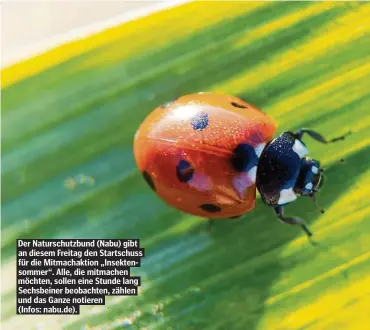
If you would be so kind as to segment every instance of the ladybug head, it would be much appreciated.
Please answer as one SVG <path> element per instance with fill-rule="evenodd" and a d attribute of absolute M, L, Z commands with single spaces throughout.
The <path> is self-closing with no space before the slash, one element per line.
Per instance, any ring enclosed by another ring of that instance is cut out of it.
<path fill-rule="evenodd" d="M 301 161 L 301 169 L 298 178 L 294 187 L 294 192 L 298 195 L 303 196 L 307 196 L 313 199 L 316 204 L 316 206 L 320 209 L 321 213 L 324 213 L 324 209 L 320 208 L 317 204 L 316 198 L 315 194 L 319 191 L 322 186 L 324 182 L 324 177 L 321 173 L 325 170 L 321 168 L 320 169 L 320 165 L 319 161 L 305 157 L 303 157 Z"/>
<path fill-rule="evenodd" d="M 315 195 L 323 184 L 322 170 L 319 161 L 306 157 L 308 151 L 303 142 L 290 132 L 284 132 L 268 144 L 262 152 L 258 163 L 256 181 L 257 188 L 260 193 L 263 200 L 266 204 L 273 207 L 284 206 L 296 200 L 298 196 L 306 196 L 315 200 Z"/>
<path fill-rule="evenodd" d="M 322 168 L 321 170 L 319 161 L 305 157 L 301 158 L 301 167 L 300 172 L 294 187 L 294 191 L 297 195 L 306 196 L 310 196 L 310 197 L 314 196 L 316 192 L 320 189 L 323 184 Z"/>

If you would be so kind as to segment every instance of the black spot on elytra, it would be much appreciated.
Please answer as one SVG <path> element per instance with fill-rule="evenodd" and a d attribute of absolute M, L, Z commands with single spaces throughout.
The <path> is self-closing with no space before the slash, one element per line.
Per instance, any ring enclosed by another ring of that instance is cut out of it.
<path fill-rule="evenodd" d="M 194 130 L 201 130 L 205 129 L 208 125 L 208 114 L 204 112 L 198 112 L 191 120 L 191 125 Z"/>
<path fill-rule="evenodd" d="M 155 187 L 154 182 L 152 178 L 148 172 L 146 171 L 145 170 L 142 174 L 144 178 L 147 183 L 154 191 L 156 190 Z"/>
<path fill-rule="evenodd" d="M 190 163 L 185 160 L 180 160 L 177 166 L 176 165 L 176 170 L 177 176 L 180 182 L 186 182 L 190 181 L 193 176 L 194 172 L 194 170 Z"/>
<path fill-rule="evenodd" d="M 250 145 L 246 143 L 241 143 L 243 144 L 240 144 L 234 149 L 233 154 L 231 160 L 232 165 L 235 170 L 239 172 L 246 172 L 248 171 L 252 168 L 257 165 L 258 161 L 258 158 L 253 147 Z"/>
<path fill-rule="evenodd" d="M 246 108 L 248 107 L 235 102 L 231 102 L 231 103 L 234 107 L 241 108 Z"/>
<path fill-rule="evenodd" d="M 221 210 L 222 209 L 218 206 L 213 204 L 204 204 L 200 205 L 200 208 L 205 211 L 213 213 L 220 212 Z"/>

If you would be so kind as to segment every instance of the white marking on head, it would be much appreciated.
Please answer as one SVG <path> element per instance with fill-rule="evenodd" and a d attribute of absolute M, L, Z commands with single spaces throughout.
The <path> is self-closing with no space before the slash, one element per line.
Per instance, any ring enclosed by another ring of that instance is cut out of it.
<path fill-rule="evenodd" d="M 282 205 L 293 201 L 296 199 L 297 199 L 297 195 L 294 193 L 293 188 L 287 188 L 289 189 L 284 189 L 280 191 L 280 197 L 278 201 L 278 205 Z"/>
<path fill-rule="evenodd" d="M 300 158 L 301 158 L 309 153 L 309 151 L 308 150 L 300 140 L 296 139 L 294 143 L 293 148 L 292 148 L 295 153 L 297 153 Z"/>
<path fill-rule="evenodd" d="M 310 182 L 306 184 L 305 188 L 309 190 L 312 190 L 313 186 L 314 185 Z"/>
<path fill-rule="evenodd" d="M 311 171 L 315 174 L 319 173 L 318 172 L 318 168 L 316 166 L 312 166 Z"/>
<path fill-rule="evenodd" d="M 239 196 L 241 199 L 244 195 L 245 191 L 255 183 L 255 179 L 256 167 L 254 167 L 248 172 L 241 173 L 235 176 L 233 179 L 232 183 L 234 188 L 237 192 Z M 253 173 L 253 169 L 255 169 L 254 172 L 254 182 L 252 179 Z"/>
<path fill-rule="evenodd" d="M 255 152 L 258 158 L 259 158 L 266 144 L 267 143 L 262 143 L 258 145 L 254 148 L 255 150 Z"/>

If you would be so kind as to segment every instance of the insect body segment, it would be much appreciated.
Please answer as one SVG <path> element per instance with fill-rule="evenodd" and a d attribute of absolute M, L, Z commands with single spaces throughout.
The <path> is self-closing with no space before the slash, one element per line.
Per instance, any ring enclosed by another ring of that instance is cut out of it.
<path fill-rule="evenodd" d="M 137 165 L 148 183 L 155 188 L 156 193 L 170 205 L 187 213 L 208 218 L 228 218 L 242 215 L 254 208 L 256 195 L 255 181 L 259 156 L 267 142 L 272 138 L 276 128 L 275 123 L 261 111 L 240 99 L 233 96 L 206 93 L 182 96 L 163 107 L 158 107 L 144 120 L 135 137 L 134 150 Z"/>
<path fill-rule="evenodd" d="M 306 157 L 308 151 L 301 139 L 304 133 L 323 143 L 335 142 L 343 137 L 327 141 L 317 132 L 305 129 L 295 132 L 285 132 L 273 139 L 276 128 L 274 121 L 256 107 L 234 96 L 209 93 L 200 93 L 179 97 L 174 101 L 158 107 L 146 118 L 137 131 L 134 141 L 134 152 L 137 165 L 150 187 L 168 204 L 184 212 L 207 218 L 236 218 L 252 210 L 255 206 L 256 186 L 266 204 L 274 208 L 276 214 L 281 221 L 291 224 L 299 224 L 309 234 L 308 229 L 299 218 L 288 218 L 283 215 L 283 206 L 294 201 L 299 196 L 313 197 L 322 184 L 322 179 L 319 162 Z"/>
<path fill-rule="evenodd" d="M 307 196 L 314 199 L 316 194 L 322 186 L 323 182 L 322 170 L 319 161 L 306 157 L 308 150 L 302 140 L 303 133 L 307 133 L 316 140 L 322 143 L 330 143 L 343 140 L 345 136 L 339 137 L 329 141 L 313 130 L 302 129 L 296 133 L 290 132 L 285 132 L 270 142 L 268 146 L 263 150 L 258 166 L 256 185 L 265 204 L 273 207 L 277 216 L 282 222 L 290 224 L 297 224 L 301 226 L 308 236 L 313 236 L 302 219 L 295 217 L 285 217 L 283 214 L 283 206 L 288 204 L 296 200 L 298 196 Z"/>

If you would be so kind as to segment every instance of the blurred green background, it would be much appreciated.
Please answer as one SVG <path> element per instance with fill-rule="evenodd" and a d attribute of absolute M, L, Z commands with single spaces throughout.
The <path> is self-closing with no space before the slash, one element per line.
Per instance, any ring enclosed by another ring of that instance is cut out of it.
<path fill-rule="evenodd" d="M 74 42 L 4 70 L 2 96 L 2 318 L 4 329 L 253 329 L 369 329 L 370 281 L 370 209 L 369 205 L 370 99 L 370 4 L 346 2 L 201 2 L 187 4 L 128 23 L 80 41 Z M 305 139 L 313 157 L 320 160 L 326 169 L 326 183 L 318 199 L 327 212 L 322 216 L 310 200 L 300 199 L 287 208 L 286 213 L 302 216 L 309 224 L 320 246 L 311 246 L 300 229 L 280 224 L 258 198 L 256 209 L 242 217 L 240 221 L 219 221 L 209 233 L 205 220 L 181 213 L 165 205 L 148 187 L 136 168 L 132 152 L 133 136 L 140 123 L 152 109 L 180 95 L 200 91 L 212 91 L 236 95 L 262 109 L 279 123 L 279 132 L 307 127 L 317 130 L 330 139 L 351 130 L 355 132 L 343 142 L 327 146 Z M 143 284 L 138 297 L 106 298 L 106 306 L 82 306 L 80 316 L 15 316 L 15 238 L 47 238 L 140 238 L 147 255 L 139 272 Z"/>

